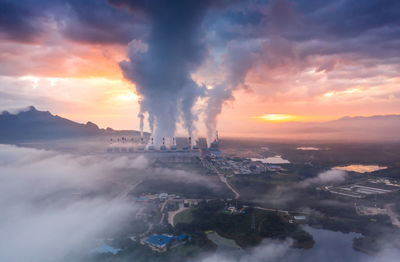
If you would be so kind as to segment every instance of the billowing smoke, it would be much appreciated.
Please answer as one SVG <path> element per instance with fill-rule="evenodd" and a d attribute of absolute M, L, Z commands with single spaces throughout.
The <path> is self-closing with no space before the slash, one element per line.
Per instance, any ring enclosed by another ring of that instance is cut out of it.
<path fill-rule="evenodd" d="M 207 106 L 205 110 L 205 123 L 207 130 L 207 140 L 209 144 L 214 140 L 217 127 L 217 116 L 221 113 L 223 104 L 228 100 L 233 99 L 232 92 L 230 88 L 223 85 L 219 85 L 212 89 L 207 90 L 208 94 L 208 101 Z"/>
<path fill-rule="evenodd" d="M 190 137 L 194 129 L 193 122 L 196 118 L 193 114 L 193 107 L 199 96 L 203 94 L 204 87 L 195 83 L 191 77 L 191 73 L 200 65 L 207 53 L 202 30 L 202 20 L 207 10 L 213 5 L 215 1 L 134 1 L 114 0 L 110 3 L 119 6 L 125 6 L 134 13 L 142 12 L 150 20 L 151 28 L 147 40 L 147 48 L 138 48 L 136 41 L 130 46 L 129 59 L 119 64 L 126 78 L 135 83 L 137 91 L 142 98 L 140 105 L 142 114 L 147 113 L 150 127 L 156 143 L 160 142 L 162 137 L 173 137 L 176 130 L 176 124 L 182 119 Z"/>
<path fill-rule="evenodd" d="M 226 72 L 224 78 L 221 82 L 216 84 L 214 88 L 207 90 L 207 95 L 208 99 L 205 111 L 205 123 L 207 130 L 207 139 L 209 143 L 214 140 L 217 126 L 217 118 L 220 113 L 225 102 L 233 99 L 232 92 L 239 87 L 248 88 L 245 84 L 245 77 L 255 62 L 261 46 L 258 40 L 251 44 L 242 45 L 242 44 L 236 41 L 232 41 L 228 46 L 226 54 L 224 55 L 222 68 L 223 66 Z"/>
<path fill-rule="evenodd" d="M 209 39 L 205 29 L 210 24 L 207 16 L 212 8 L 232 7 L 233 3 L 228 1 L 144 1 L 108 0 L 115 6 L 128 8 L 134 15 L 139 16 L 143 15 L 150 26 L 150 32 L 144 40 L 132 40 L 129 46 L 128 60 L 120 62 L 120 66 L 126 79 L 136 84 L 136 89 L 141 97 L 140 104 L 141 129 L 143 125 L 143 118 L 147 115 L 150 130 L 153 134 L 156 143 L 160 143 L 162 137 L 173 138 L 178 122 L 182 122 L 190 137 L 195 129 L 194 124 L 198 119 L 197 114 L 193 112 L 193 108 L 199 98 L 205 98 L 204 118 L 208 142 L 214 141 L 217 124 L 217 119 L 225 103 L 233 99 L 233 92 L 240 87 L 247 89 L 245 81 L 248 72 L 257 65 L 267 63 L 275 64 L 269 60 L 279 59 L 273 55 L 267 39 L 262 37 L 244 41 L 229 38 L 223 39 L 222 49 L 213 50 L 213 44 L 209 45 Z M 219 79 L 210 82 L 200 78 L 196 83 L 191 76 L 199 71 L 213 70 L 204 67 L 203 61 L 212 61 L 213 67 L 218 70 Z M 275 12 L 277 1 L 273 2 L 268 8 L 272 17 Z M 208 89 L 202 84 L 198 84 L 199 81 L 213 87 Z M 279 25 L 279 19 L 271 22 Z M 268 29 L 272 32 L 277 30 Z"/>

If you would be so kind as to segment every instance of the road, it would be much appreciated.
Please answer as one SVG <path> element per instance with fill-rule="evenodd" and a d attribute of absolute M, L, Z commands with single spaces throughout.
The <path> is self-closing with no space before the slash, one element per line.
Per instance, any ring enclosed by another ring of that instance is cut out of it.
<path fill-rule="evenodd" d="M 227 178 L 222 174 L 217 171 L 217 173 L 221 181 L 221 182 L 225 183 L 228 188 L 235 194 L 235 199 L 238 199 L 240 196 L 239 192 L 238 192 L 231 186 L 227 180 Z"/>
<path fill-rule="evenodd" d="M 214 171 L 218 176 L 221 182 L 225 183 L 225 184 L 235 195 L 235 199 L 238 199 L 240 197 L 240 193 L 233 188 L 229 183 L 227 180 L 227 178 L 221 173 L 219 171 L 214 165 L 210 163 L 210 167 L 212 167 Z"/>
<path fill-rule="evenodd" d="M 256 206 L 253 208 L 267 211 L 275 211 L 289 215 L 289 213 L 295 213 L 305 215 L 310 215 L 310 213 L 305 212 L 293 211 L 283 210 L 268 208 L 263 207 L 259 206 Z"/>
<path fill-rule="evenodd" d="M 121 193 L 117 197 L 124 198 L 128 197 L 129 193 L 130 193 L 144 180 L 141 180 L 134 184 L 129 184 L 123 183 L 116 181 L 112 181 L 112 183 L 119 185 L 123 187 L 125 187 L 125 189 L 121 191 Z"/>
<path fill-rule="evenodd" d="M 253 208 L 267 211 L 276 211 L 282 213 L 289 214 L 289 211 L 285 210 L 280 210 L 276 209 L 266 208 L 258 206 L 256 206 Z"/>
<path fill-rule="evenodd" d="M 163 212 L 165 207 L 168 202 L 169 201 L 165 200 L 162 205 L 160 211 L 162 215 L 160 221 L 160 223 L 161 225 L 164 219 L 165 213 Z"/>

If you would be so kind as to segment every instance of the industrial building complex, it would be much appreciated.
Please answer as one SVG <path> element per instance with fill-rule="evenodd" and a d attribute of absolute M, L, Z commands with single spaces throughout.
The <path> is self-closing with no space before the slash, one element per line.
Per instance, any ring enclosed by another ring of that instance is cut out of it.
<path fill-rule="evenodd" d="M 218 132 L 216 133 L 216 137 L 209 147 L 207 145 L 207 141 L 203 138 L 199 138 L 194 144 L 191 137 L 185 138 L 179 138 L 172 137 L 169 144 L 167 144 L 166 138 L 162 138 L 162 144 L 158 146 L 154 144 L 154 140 L 152 137 L 145 141 L 142 136 L 138 142 L 133 138 L 130 139 L 123 137 L 115 139 L 110 139 L 110 144 L 107 149 L 107 153 L 121 153 L 144 154 L 152 158 L 161 159 L 184 159 L 203 156 L 210 156 L 218 159 L 222 159 L 223 155 L 219 148 Z"/>

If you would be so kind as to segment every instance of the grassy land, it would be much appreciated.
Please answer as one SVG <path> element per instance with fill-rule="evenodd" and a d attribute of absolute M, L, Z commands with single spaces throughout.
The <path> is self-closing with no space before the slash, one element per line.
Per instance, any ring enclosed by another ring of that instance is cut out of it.
<path fill-rule="evenodd" d="M 175 215 L 174 219 L 174 223 L 175 225 L 179 223 L 185 223 L 187 224 L 192 222 L 194 218 L 191 210 L 189 209 L 181 212 L 176 215 Z"/>
<path fill-rule="evenodd" d="M 228 214 L 224 212 L 225 202 L 215 200 L 207 202 L 200 202 L 198 207 L 190 211 L 190 213 L 182 215 L 184 218 L 190 216 L 191 223 L 174 221 L 176 222 L 175 230 L 185 232 L 190 234 L 203 233 L 210 230 L 216 231 L 222 237 L 233 240 L 240 246 L 245 248 L 259 244 L 263 238 L 269 238 L 282 240 L 288 237 L 295 239 L 294 247 L 312 248 L 313 243 L 312 236 L 301 229 L 298 225 L 289 223 L 289 218 L 276 213 L 257 209 L 247 209 L 245 213 L 239 214 Z M 254 219 L 254 227 L 251 226 Z"/>
<path fill-rule="evenodd" d="M 207 234 L 208 239 L 209 239 L 215 243 L 216 245 L 221 246 L 237 249 L 241 249 L 240 246 L 238 246 L 234 240 L 222 237 L 218 233 L 213 231 L 213 232 Z"/>

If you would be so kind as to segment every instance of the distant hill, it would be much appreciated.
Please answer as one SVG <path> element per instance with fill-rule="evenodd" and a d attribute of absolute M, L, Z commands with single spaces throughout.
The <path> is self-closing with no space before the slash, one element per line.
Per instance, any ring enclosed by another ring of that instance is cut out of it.
<path fill-rule="evenodd" d="M 141 132 L 132 130 L 120 131 L 114 130 L 110 128 L 105 129 L 101 129 L 95 124 L 91 122 L 84 124 L 78 123 L 56 115 L 52 115 L 49 111 L 39 111 L 34 106 L 30 106 L 27 111 L 22 111 L 16 114 L 9 113 L 8 111 L 3 111 L 0 115 L 0 143 L 48 139 L 54 139 L 76 137 L 99 136 L 103 135 L 120 136 L 139 136 Z"/>
<path fill-rule="evenodd" d="M 336 141 L 358 141 L 362 142 L 369 141 L 373 142 L 386 141 L 400 141 L 400 114 L 393 115 L 358 116 L 351 117 L 347 116 L 335 120 L 324 122 L 298 122 L 276 123 L 267 123 L 263 124 L 262 129 L 256 129 L 254 135 L 257 137 L 264 137 L 290 139 L 301 140 L 313 140 Z"/>

